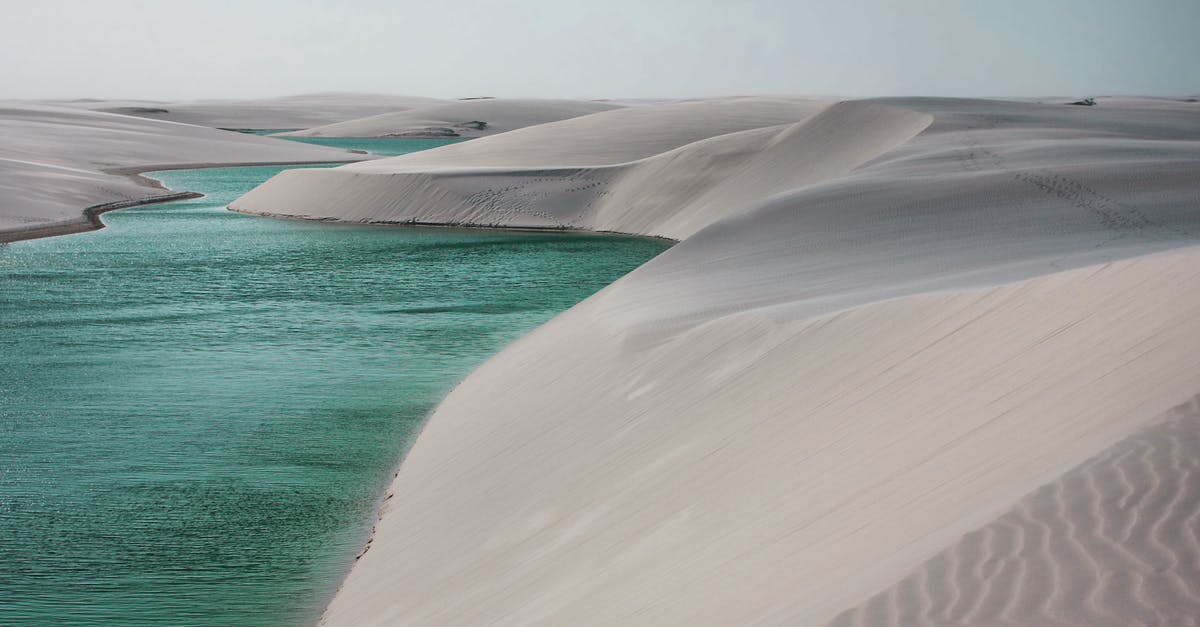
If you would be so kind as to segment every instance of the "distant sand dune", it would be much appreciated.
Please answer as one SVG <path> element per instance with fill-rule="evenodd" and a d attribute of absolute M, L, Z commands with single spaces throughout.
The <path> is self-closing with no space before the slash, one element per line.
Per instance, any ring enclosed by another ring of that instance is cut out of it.
<path fill-rule="evenodd" d="M 887 590 L 832 620 L 831 626 L 1011 625 L 1070 626 L 1200 625 L 1200 398 L 1172 411 L 1163 422 L 1147 426 L 1049 484 L 1037 489 L 992 523 L 971 532 Z"/>
<path fill-rule="evenodd" d="M 304 137 L 458 137 L 471 138 L 497 134 L 533 125 L 542 124 L 618 108 L 617 104 L 592 101 L 517 99 L 477 99 L 442 103 L 354 119 L 281 134 L 285 136 Z"/>
<path fill-rule="evenodd" d="M 724 134 L 805 120 L 834 102 L 830 99 L 791 97 L 737 97 L 708 100 L 682 101 L 621 108 L 525 128 L 423 152 L 420 158 L 404 155 L 393 158 L 379 168 L 360 170 L 383 172 L 406 169 L 490 167 L 499 168 L 537 168 L 612 165 L 650 157 L 694 142 Z"/>
<path fill-rule="evenodd" d="M 471 166 L 471 160 L 429 154 L 425 160 L 389 160 L 377 167 L 342 168 L 318 173 L 288 171 L 236 201 L 230 208 L 256 213 L 375 222 L 433 222 L 463 225 L 610 230 L 682 239 L 702 227 L 732 215 L 775 193 L 839 176 L 917 134 L 932 118 L 905 109 L 860 103 L 841 103 L 788 110 L 805 121 L 725 133 L 624 163 L 586 167 L 507 169 Z M 640 124 L 679 125 L 678 107 L 667 106 L 652 119 L 637 111 Z M 777 103 L 752 101 L 739 104 L 750 112 L 766 108 L 768 116 L 776 114 Z M 691 139 L 698 130 L 685 130 L 653 147 L 663 148 Z M 737 104 L 719 103 L 717 110 L 739 121 Z M 597 116 L 599 122 L 633 115 L 625 110 Z M 492 139 L 525 142 L 531 140 L 511 134 Z M 548 125 L 528 130 L 558 136 Z M 429 164 L 447 160 L 456 166 L 435 168 Z M 614 134 L 607 142 L 620 144 L 623 137 Z M 633 146 L 616 146 L 636 157 Z M 681 118 L 703 129 L 701 121 Z M 595 119 L 579 118 L 580 123 L 597 123 Z"/>
<path fill-rule="evenodd" d="M 445 102 L 434 98 L 380 94 L 346 93 L 331 92 L 246 100 L 142 101 L 101 100 L 91 99 L 67 101 L 45 101 L 49 105 L 105 112 L 218 128 L 239 129 L 300 129 L 373 115 L 429 106 Z"/>

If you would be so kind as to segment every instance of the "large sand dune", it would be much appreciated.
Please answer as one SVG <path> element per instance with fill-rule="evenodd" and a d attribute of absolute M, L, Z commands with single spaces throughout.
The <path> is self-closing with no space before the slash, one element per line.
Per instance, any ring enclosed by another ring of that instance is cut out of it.
<path fill-rule="evenodd" d="M 321 219 L 590 229 L 670 237 L 681 243 L 500 353 L 460 384 L 433 415 L 390 488 L 371 548 L 354 567 L 324 618 L 329 624 L 804 624 L 895 617 L 934 624 L 960 611 L 951 594 L 970 599 L 982 622 L 1049 616 L 1071 625 L 1182 616 L 1192 609 L 1191 589 L 1176 582 L 1194 575 L 1194 541 L 1171 530 L 1200 510 L 1190 491 L 1190 421 L 1155 432 L 1158 416 L 1200 393 L 1200 120 L 1195 103 L 1112 98 L 1092 107 L 977 100 L 925 99 L 843 102 L 746 98 L 632 107 L 523 129 L 423 153 L 322 171 L 284 173 L 233 204 L 242 211 Z M 1127 550 L 1087 559 L 1087 548 L 1033 547 L 1020 558 L 1038 562 L 1036 591 L 1008 595 L 1009 570 L 990 565 L 973 530 L 1085 523 L 1096 501 L 1070 471 L 1130 435 L 1168 444 L 1145 458 L 1157 477 L 1137 516 L 1171 522 L 1161 531 L 1142 531 Z M 938 584 L 944 551 L 1001 575 Z M 1070 508 L 1017 523 L 1013 508 Z M 1110 608 L 1124 593 L 1139 603 L 1124 614 Z M 1050 483 L 1061 493 L 1047 506 L 1037 488 Z M 988 611 L 997 595 L 1009 597 L 1014 607 Z"/>
<path fill-rule="evenodd" d="M 529 126 L 547 123 L 618 108 L 617 104 L 593 101 L 517 99 L 488 99 L 457 101 L 354 119 L 281 134 L 286 136 L 307 137 L 454 137 L 473 138 L 501 133 Z"/>
<path fill-rule="evenodd" d="M 660 225 L 666 221 L 687 219 L 692 211 L 676 204 L 692 201 L 697 212 L 715 194 L 725 193 L 751 200 L 763 197 L 745 178 L 768 180 L 782 168 L 786 182 L 806 174 L 793 173 L 788 149 L 819 150 L 825 146 L 816 141 L 805 143 L 805 137 L 828 131 L 828 126 L 887 115 L 910 117 L 909 124 L 897 123 L 899 142 L 928 122 L 927 117 L 900 109 L 847 104 L 808 125 L 788 126 L 788 122 L 812 119 L 831 104 L 816 100 L 732 99 L 636 107 L 576 118 L 428 151 L 423 158 L 393 157 L 376 167 L 338 168 L 318 177 L 286 171 L 231 205 L 232 209 L 299 217 L 380 222 L 426 222 L 486 226 L 612 230 L 679 238 L 681 234 Z M 868 146 L 863 155 L 831 155 L 830 162 L 810 167 L 846 168 L 846 158 L 863 160 L 879 154 Z M 747 158 L 753 161 L 733 172 L 720 166 Z M 645 228 L 621 223 L 622 219 L 646 222 Z M 645 203 L 655 203 L 656 211 L 643 211 Z M 705 218 L 692 218 L 693 225 L 706 223 Z M 672 173 L 682 179 L 672 186 Z"/>
<path fill-rule="evenodd" d="M 64 233 L 95 228 L 94 218 L 84 212 L 85 208 L 142 201 L 167 196 L 169 191 L 125 174 L 144 170 L 219 164 L 262 163 L 341 162 L 360 159 L 346 151 L 195 126 L 85 110 L 25 103 L 0 105 L 0 133 L 5 139 L 0 145 L 0 241 Z"/>

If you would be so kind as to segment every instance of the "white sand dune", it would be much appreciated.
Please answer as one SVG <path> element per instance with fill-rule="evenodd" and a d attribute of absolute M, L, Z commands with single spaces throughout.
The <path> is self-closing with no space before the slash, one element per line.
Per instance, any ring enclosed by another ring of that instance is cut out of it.
<path fill-rule="evenodd" d="M 1125 99 L 1090 107 L 979 100 L 915 99 L 845 102 L 749 98 L 632 107 L 514 131 L 423 153 L 315 172 L 286 172 L 235 202 L 236 210 L 321 219 L 593 229 L 670 237 L 681 243 L 503 351 L 460 384 L 434 413 L 392 484 L 370 550 L 358 561 L 325 615 L 327 624 L 820 624 L 869 600 L 1045 485 L 1200 392 L 1200 122 L 1195 104 Z M 1056 549 L 1038 585 L 1069 595 L 1079 563 Z M 1191 546 L 1169 547 L 1153 566 L 1166 582 L 1189 576 Z M 1147 593 L 1133 616 L 1175 616 L 1191 607 L 1184 597 Z M 1120 557 L 1103 567 L 1111 585 L 1135 586 L 1140 557 Z M 1200 511 L 1200 503 L 1163 497 L 1145 502 L 1160 517 Z M 1000 616 L 1041 616 L 1041 596 L 1023 595 L 1014 603 L 1033 603 Z M 1187 473 L 1183 443 L 1161 473 Z"/>
<path fill-rule="evenodd" d="M 833 102 L 829 99 L 770 97 L 743 97 L 664 103 L 651 106 L 632 106 L 516 130 L 512 132 L 423 152 L 421 157 L 399 156 L 377 170 L 383 172 L 404 168 L 525 167 L 595 166 L 617 164 L 653 156 L 684 145 L 719 135 L 800 121 L 810 117 Z"/>
<path fill-rule="evenodd" d="M 106 112 L 227 129 L 300 129 L 383 113 L 429 106 L 444 102 L 435 98 L 395 95 L 330 92 L 271 98 L 242 100 L 154 101 L 86 99 L 64 101 L 45 101 L 50 105 Z"/>
<path fill-rule="evenodd" d="M 610 318 L 603 298 L 587 303 L 520 341 L 472 375 L 444 401 L 400 470 L 370 549 L 357 564 L 327 614 L 329 624 L 815 624 L 901 577 L 932 552 L 999 513 L 1017 497 L 1136 427 L 1200 385 L 1196 363 L 1199 253 L 1080 269 L 985 290 L 908 297 L 810 318 L 788 320 L 779 311 L 752 311 L 724 316 L 647 348 L 645 328 L 630 335 Z"/>
<path fill-rule="evenodd" d="M 168 190 L 125 174 L 141 171 L 213 164 L 328 162 L 354 161 L 362 158 L 340 150 L 201 127 L 113 114 L 25 103 L 0 105 L 0 133 L 5 137 L 0 146 L 0 242 L 97 228 L 93 217 L 84 213 L 86 208 L 116 203 L 137 202 L 168 195 Z"/>
<path fill-rule="evenodd" d="M 618 108 L 617 104 L 593 101 L 520 99 L 475 99 L 443 103 L 401 111 L 390 112 L 281 134 L 299 137 L 455 137 L 472 138 L 501 133 L 529 126 L 547 123 Z"/>
<path fill-rule="evenodd" d="M 426 222 L 486 226 L 612 230 L 678 238 L 680 234 L 651 225 L 669 220 L 688 221 L 690 215 L 670 216 L 666 211 L 690 214 L 689 210 L 661 202 L 684 202 L 688 193 L 698 206 L 716 195 L 750 189 L 742 198 L 759 199 L 759 190 L 746 186 L 745 177 L 764 178 L 782 168 L 792 170 L 786 150 L 805 144 L 801 135 L 828 132 L 825 118 L 803 129 L 780 123 L 811 118 L 831 104 L 820 100 L 732 99 L 728 100 L 677 103 L 621 109 L 533 127 L 421 153 L 421 159 L 406 155 L 385 159 L 378 167 L 338 168 L 318 177 L 298 172 L 284 172 L 231 205 L 232 209 L 297 217 L 382 222 Z M 898 125 L 911 136 L 927 118 L 906 110 L 889 109 L 890 115 L 911 117 L 911 125 Z M 748 157 L 756 160 L 731 181 L 728 169 L 713 166 Z M 878 107 L 842 105 L 842 108 L 871 109 L 875 113 L 858 113 L 861 118 L 882 115 Z M 831 155 L 830 164 L 814 167 L 846 168 L 846 160 Z M 623 217 L 648 223 L 643 229 L 615 222 Z M 879 154 L 868 149 L 866 155 L 846 155 L 860 161 Z M 672 171 L 682 179 L 666 190 Z M 643 205 L 658 201 L 656 211 L 642 211 Z M 690 216 L 693 225 L 706 223 L 703 217 Z M 783 180 L 791 180 L 806 173 L 788 173 Z M 766 165 L 768 172 L 758 172 L 752 165 Z M 813 141 L 808 150 L 822 149 L 823 145 Z M 499 167 L 502 162 L 525 167 Z"/>

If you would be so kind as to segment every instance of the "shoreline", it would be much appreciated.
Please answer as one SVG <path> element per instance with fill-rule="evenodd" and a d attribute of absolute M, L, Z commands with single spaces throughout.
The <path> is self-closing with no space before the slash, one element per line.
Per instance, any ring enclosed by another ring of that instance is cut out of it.
<path fill-rule="evenodd" d="M 614 230 L 596 230 L 568 226 L 556 227 L 486 225 L 466 223 L 443 223 L 413 220 L 407 221 L 372 221 L 354 222 L 331 218 L 316 218 L 282 214 L 248 211 L 226 206 L 227 211 L 244 215 L 287 220 L 346 226 L 359 226 L 383 228 L 389 227 L 473 231 L 532 233 L 553 234 L 557 233 L 583 235 L 612 236 L 653 240 L 677 245 L 681 240 L 663 236 Z"/>
<path fill-rule="evenodd" d="M 182 164 L 172 164 L 102 169 L 103 173 L 124 176 L 141 186 L 171 192 L 142 199 L 117 201 L 84 207 L 82 220 L 55 224 L 26 231 L 0 231 L 0 246 L 21 241 L 92 232 L 107 228 L 100 216 L 107 212 L 136 207 L 206 197 L 203 193 L 188 191 L 173 191 L 159 180 L 145 174 L 150 172 L 180 170 L 295 165 L 343 164 L 361 162 L 364 158 L 345 161 L 310 161 L 263 163 L 259 162 Z M 609 230 L 592 230 L 576 228 L 536 227 L 515 227 L 425 222 L 419 221 L 358 223 L 339 220 L 303 218 L 295 216 L 262 214 L 226 208 L 230 212 L 266 218 L 328 223 L 336 225 L 450 230 L 466 232 L 561 234 L 628 237 L 676 244 L 680 241 L 665 237 Z M 394 495 L 390 488 L 415 442 L 440 404 L 440 399 L 422 421 L 419 429 L 410 436 L 410 444 L 390 468 L 390 473 L 374 503 L 371 516 L 365 520 L 361 531 L 363 540 L 353 553 L 349 553 L 335 585 L 322 597 L 319 612 L 315 614 L 312 624 L 318 625 L 358 561 L 370 551 L 375 538 L 377 527 L 383 516 L 383 507 Z M 447 394 L 459 387 L 461 379 Z M 464 375 L 463 379 L 471 375 L 473 370 Z"/>
<path fill-rule="evenodd" d="M 515 227 L 424 222 L 420 221 L 388 222 L 354 222 L 325 218 L 310 218 L 291 215 L 262 213 L 240 210 L 227 206 L 225 210 L 243 215 L 353 227 L 404 228 L 511 233 L 566 234 L 625 237 L 666 242 L 672 245 L 678 244 L 681 240 L 660 236 L 609 230 L 593 230 L 565 227 Z M 377 533 L 378 527 L 385 515 L 383 507 L 396 495 L 392 487 L 412 449 L 445 399 L 461 386 L 463 382 L 500 353 L 497 353 L 468 373 L 444 395 L 422 420 L 418 429 L 411 436 L 410 444 L 391 469 L 390 477 L 375 502 L 369 526 L 364 528 L 364 539 L 360 547 L 346 563 L 346 567 L 333 590 L 324 598 L 321 611 L 312 624 L 318 627 L 325 624 L 325 618 L 331 605 L 343 588 L 357 563 L 372 549 Z M 512 341 L 518 341 L 537 330 L 537 328 Z"/>
<path fill-rule="evenodd" d="M 12 230 L 0 231 L 0 246 L 22 241 L 90 232 L 106 228 L 100 217 L 102 213 L 144 205 L 155 204 L 204 197 L 202 193 L 183 191 L 137 200 L 118 201 L 89 206 L 83 209 L 83 215 L 81 221 L 61 222 L 45 226 L 32 227 L 27 230 Z"/>
<path fill-rule="evenodd" d="M 167 191 L 171 193 L 138 199 L 114 201 L 87 206 L 82 209 L 80 219 L 21 228 L 0 230 L 0 246 L 22 241 L 90 232 L 106 228 L 100 216 L 106 212 L 146 205 L 200 198 L 205 194 L 183 190 L 172 191 L 155 179 L 142 175 L 147 172 L 192 169 L 207 169 L 231 167 L 262 167 L 294 165 L 344 164 L 360 162 L 364 159 L 353 159 L 344 161 L 314 161 L 246 162 L 227 163 L 211 162 L 188 164 L 184 163 L 110 168 L 98 170 L 106 174 L 125 176 L 140 186 Z"/>

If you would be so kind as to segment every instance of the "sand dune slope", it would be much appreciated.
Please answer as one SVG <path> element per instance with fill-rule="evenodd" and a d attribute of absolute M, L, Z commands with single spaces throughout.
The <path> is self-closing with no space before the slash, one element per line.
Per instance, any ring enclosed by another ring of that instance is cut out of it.
<path fill-rule="evenodd" d="M 394 482 L 371 549 L 360 559 L 328 611 L 328 624 L 798 624 L 822 622 L 898 578 L 963 533 L 995 517 L 1023 493 L 1076 464 L 1200 389 L 1200 249 L 1079 269 L 981 290 L 911 296 L 812 317 L 787 315 L 780 307 L 726 314 L 685 330 L 655 335 L 654 304 L 631 302 L 608 290 L 516 343 L 460 384 L 433 416 Z"/>
<path fill-rule="evenodd" d="M 420 154 L 310 173 L 285 173 L 234 203 L 241 210 L 346 220 L 582 228 L 667 236 L 681 243 L 500 353 L 452 391 L 430 420 L 393 483 L 370 549 L 357 563 L 325 615 L 328 624 L 821 624 L 890 587 L 971 531 L 995 520 L 1019 500 L 1200 392 L 1200 121 L 1189 103 L 1155 104 L 1154 115 L 1138 101 L 1087 108 L 997 101 L 922 99 L 840 103 L 742 99 L 717 102 L 639 106 L 532 127 Z M 1189 576 L 1189 544 L 1154 564 L 1166 582 Z M 1188 599 L 1151 595 L 1163 617 L 1189 611 Z M 1146 516 L 1177 517 L 1166 497 L 1148 500 Z M 1105 586 L 1137 586 L 1115 570 Z"/>
<path fill-rule="evenodd" d="M 285 136 L 310 137 L 458 137 L 471 138 L 492 135 L 534 125 L 547 123 L 618 108 L 616 104 L 592 101 L 516 99 L 474 99 L 387 113 L 339 122 L 281 134 Z"/>
<path fill-rule="evenodd" d="M 123 176 L 124 172 L 180 166 L 228 163 L 285 163 L 356 160 L 360 157 L 339 150 L 176 123 L 147 120 L 134 117 L 40 105 L 0 106 L 0 132 L 5 138 L 0 147 L 0 241 L 82 230 L 94 226 L 83 213 L 86 207 L 107 203 L 142 200 L 165 195 L 169 191 Z"/>
<path fill-rule="evenodd" d="M 815 202 L 841 212 L 847 193 L 902 194 L 914 199 L 931 189 L 941 202 L 962 199 L 950 226 L 959 229 L 968 214 L 984 218 L 980 224 L 998 229 L 1024 226 L 1075 237 L 1076 227 L 1108 229 L 1110 235 L 1094 242 L 1113 248 L 1150 229 L 1169 239 L 1175 227 L 1159 229 L 1153 217 L 1137 214 L 1148 202 L 1182 220 L 1196 194 L 1180 181 L 1194 174 L 1200 118 L 1184 105 L 1169 110 L 1113 109 L 1108 110 L 1002 102 L 929 99 L 895 101 L 901 108 L 858 102 L 839 103 L 747 98 L 632 107 L 533 127 L 431 151 L 318 172 L 285 172 L 234 203 L 231 208 L 252 213 L 361 222 L 404 222 L 616 231 L 683 239 L 704 226 L 740 213 L 775 193 L 796 192 L 792 207 Z M 1105 190 L 1116 177 L 1124 182 L 1119 192 L 1141 194 L 1137 206 L 1123 206 Z M 1014 204 L 1019 211 L 1007 220 L 994 220 L 997 206 Z M 849 178 L 846 173 L 896 148 L 886 159 Z M 921 218 L 942 223 L 941 211 L 925 211 Z M 812 186 L 823 181 L 839 187 L 821 191 Z M 873 218 L 885 223 L 897 217 L 887 214 Z M 1161 183 L 1166 167 L 1173 182 Z M 1168 189 L 1170 197 L 1152 198 Z"/>
<path fill-rule="evenodd" d="M 1200 403 L 1195 399 L 1169 413 L 1162 422 L 1147 426 L 1049 484 L 1039 488 L 994 521 L 967 534 L 892 587 L 859 606 L 839 615 L 831 624 L 840 627 L 855 625 L 1076 625 L 1081 626 L 1200 625 L 1200 542 L 1196 527 L 1200 509 Z"/>

